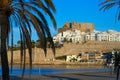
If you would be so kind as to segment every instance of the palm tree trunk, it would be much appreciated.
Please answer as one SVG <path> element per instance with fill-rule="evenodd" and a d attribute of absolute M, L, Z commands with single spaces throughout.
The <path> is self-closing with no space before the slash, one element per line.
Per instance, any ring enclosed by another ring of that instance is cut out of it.
<path fill-rule="evenodd" d="M 8 29 L 9 25 L 7 16 L 3 14 L 0 14 L 0 38 L 1 36 L 0 41 L 1 39 L 0 44 L 0 50 L 1 60 L 2 74 L 2 80 L 9 80 L 9 69 L 8 62 L 7 51 L 7 47 L 6 43 L 8 34 Z"/>
<path fill-rule="evenodd" d="M 117 76 L 116 80 L 119 80 L 119 78 L 120 66 L 118 66 L 117 71 Z"/>

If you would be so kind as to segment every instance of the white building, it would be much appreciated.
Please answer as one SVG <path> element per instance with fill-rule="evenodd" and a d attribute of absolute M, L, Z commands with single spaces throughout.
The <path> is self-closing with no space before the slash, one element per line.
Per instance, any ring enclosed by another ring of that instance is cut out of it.
<path fill-rule="evenodd" d="M 58 41 L 59 42 L 64 41 L 66 39 L 68 41 L 75 42 L 75 43 L 79 42 L 80 43 L 91 40 L 92 41 L 120 41 L 120 32 L 115 31 L 113 30 L 109 30 L 105 32 L 102 32 L 94 30 L 93 32 L 87 32 L 89 33 L 82 32 L 79 30 L 68 30 L 66 31 L 65 31 L 54 36 L 53 38 L 54 42 Z"/>
<path fill-rule="evenodd" d="M 77 62 L 75 61 L 79 62 L 82 58 L 80 56 L 74 55 L 67 55 L 66 57 L 66 61 L 71 62 Z"/>
<path fill-rule="evenodd" d="M 97 34 L 97 40 L 100 41 L 109 41 L 109 34 L 105 32 L 100 32 L 102 33 Z"/>

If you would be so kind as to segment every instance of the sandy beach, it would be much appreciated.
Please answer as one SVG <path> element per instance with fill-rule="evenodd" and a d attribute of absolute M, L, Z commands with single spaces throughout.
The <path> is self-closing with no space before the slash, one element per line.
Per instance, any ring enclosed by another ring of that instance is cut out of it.
<path fill-rule="evenodd" d="M 21 79 L 19 75 L 19 77 L 12 76 L 11 79 L 12 80 L 115 80 L 116 78 L 115 79 L 115 74 L 112 74 L 111 76 L 110 72 L 86 72 L 84 73 L 69 73 L 57 74 L 53 74 L 39 75 L 32 75 L 31 78 L 28 76 L 24 76 L 24 79 Z"/>

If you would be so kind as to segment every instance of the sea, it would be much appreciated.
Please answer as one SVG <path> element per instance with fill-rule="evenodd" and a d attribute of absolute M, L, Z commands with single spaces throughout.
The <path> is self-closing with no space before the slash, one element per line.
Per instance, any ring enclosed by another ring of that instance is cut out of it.
<path fill-rule="evenodd" d="M 32 70 L 32 74 L 37 75 L 51 74 L 55 74 L 70 73 L 76 73 L 79 72 L 77 73 L 91 72 L 104 72 L 112 70 L 111 69 L 107 67 L 101 66 L 86 66 L 72 65 L 36 65 L 38 66 L 33 66 Z M 10 69 L 10 75 L 21 75 L 23 70 L 23 69 L 18 66 L 13 66 L 12 71 Z M 27 75 L 31 74 L 30 73 L 30 69 L 29 66 L 26 66 L 24 74 Z M 2 74 L 1 71 L 1 66 L 0 69 L 0 76 Z"/>

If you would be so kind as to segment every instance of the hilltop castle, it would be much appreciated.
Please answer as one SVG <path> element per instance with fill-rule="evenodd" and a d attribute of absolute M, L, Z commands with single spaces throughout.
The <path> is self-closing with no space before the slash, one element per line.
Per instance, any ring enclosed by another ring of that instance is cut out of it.
<path fill-rule="evenodd" d="M 71 22 L 69 23 L 65 23 L 63 27 L 64 28 L 60 28 L 59 27 L 58 32 L 61 33 L 68 30 L 75 30 L 76 29 L 81 31 L 82 32 L 88 32 L 89 31 L 90 32 L 94 30 L 94 24 L 92 23 L 79 23 L 75 22 Z"/>
<path fill-rule="evenodd" d="M 60 32 L 53 37 L 54 42 L 56 42 L 64 44 L 62 47 L 58 47 L 58 49 L 56 49 L 56 54 L 55 56 L 50 48 L 47 49 L 47 52 L 50 54 L 46 54 L 46 58 L 44 55 L 44 51 L 40 48 L 37 48 L 33 49 L 32 55 L 33 63 L 36 64 L 60 64 L 61 62 L 68 61 L 73 61 L 75 60 L 79 62 L 84 62 L 91 61 L 99 64 L 104 62 L 104 52 L 105 54 L 113 51 L 113 49 L 120 49 L 120 32 L 114 31 L 115 30 L 110 30 L 103 32 L 98 31 L 94 29 L 94 24 L 90 23 L 80 23 L 73 22 L 69 23 L 65 23 L 65 24 L 62 29 L 61 27 L 58 31 Z M 19 63 L 20 57 L 20 51 L 14 51 L 14 60 L 13 58 L 14 63 Z M 27 49 L 26 52 L 27 54 L 26 62 L 27 64 L 29 60 L 28 56 L 29 56 L 28 52 L 29 53 Z M 10 58 L 11 54 L 9 50 L 8 53 L 8 58 L 10 62 L 11 56 Z M 65 42 L 65 41 L 69 41 L 67 42 L 69 43 L 64 43 Z M 63 64 L 65 64 L 64 62 Z M 81 44 L 82 43 L 84 44 Z"/>
<path fill-rule="evenodd" d="M 101 32 L 94 29 L 94 24 L 90 23 L 81 23 L 72 22 L 68 23 L 65 23 L 62 29 L 61 27 L 58 31 L 59 33 L 53 37 L 54 42 L 64 42 L 64 40 L 72 42 L 84 43 L 88 41 L 116 41 L 120 42 L 120 32 L 119 32 L 112 30 L 108 30 L 104 32 Z"/>

